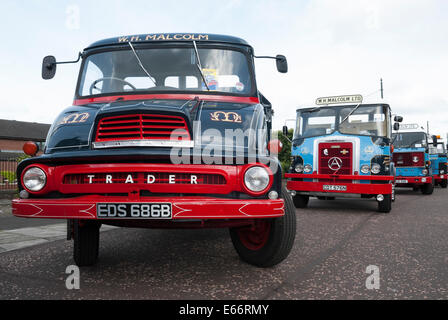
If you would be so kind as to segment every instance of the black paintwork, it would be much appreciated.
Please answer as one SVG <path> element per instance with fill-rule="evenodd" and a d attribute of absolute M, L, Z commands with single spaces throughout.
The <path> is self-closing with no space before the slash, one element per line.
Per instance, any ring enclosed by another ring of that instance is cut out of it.
<path fill-rule="evenodd" d="M 93 141 L 95 136 L 97 124 L 100 118 L 104 117 L 138 113 L 172 114 L 184 117 L 191 132 L 194 136 L 193 121 L 199 120 L 199 111 L 207 110 L 211 112 L 215 110 L 236 111 L 242 112 L 245 108 L 253 111 L 254 116 L 265 112 L 265 107 L 259 104 L 246 104 L 222 102 L 205 102 L 193 100 L 142 100 L 140 101 L 119 101 L 111 103 L 96 104 L 92 104 L 80 106 L 72 106 L 63 111 L 56 119 L 48 133 L 45 154 L 81 150 L 91 150 L 91 141 Z M 89 117 L 84 122 L 68 123 L 63 123 L 64 118 L 75 113 L 88 113 Z M 207 123 L 207 119 L 202 119 L 202 122 Z M 216 125 L 209 120 L 208 123 Z M 252 124 L 257 127 L 257 122 Z"/>

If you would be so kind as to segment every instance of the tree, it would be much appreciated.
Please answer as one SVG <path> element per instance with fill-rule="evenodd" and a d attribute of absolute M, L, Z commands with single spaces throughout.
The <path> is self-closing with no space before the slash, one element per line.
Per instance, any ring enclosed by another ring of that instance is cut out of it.
<path fill-rule="evenodd" d="M 283 147 L 281 151 L 278 155 L 279 160 L 281 163 L 282 168 L 282 172 L 284 175 L 288 171 L 291 164 L 291 142 L 283 135 L 282 131 L 277 131 L 277 135 L 279 140 L 283 143 Z M 293 129 L 289 129 L 288 132 L 288 137 L 291 141 L 292 140 L 293 134 Z"/>

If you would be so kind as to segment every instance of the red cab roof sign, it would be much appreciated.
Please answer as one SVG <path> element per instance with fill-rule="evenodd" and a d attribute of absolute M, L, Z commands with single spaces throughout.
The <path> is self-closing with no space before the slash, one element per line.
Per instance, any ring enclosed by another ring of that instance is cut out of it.
<path fill-rule="evenodd" d="M 343 96 L 339 96 L 321 97 L 316 99 L 316 105 L 324 105 L 335 104 L 350 103 L 354 103 L 358 104 L 362 103 L 363 99 L 362 95 L 341 95 Z"/>

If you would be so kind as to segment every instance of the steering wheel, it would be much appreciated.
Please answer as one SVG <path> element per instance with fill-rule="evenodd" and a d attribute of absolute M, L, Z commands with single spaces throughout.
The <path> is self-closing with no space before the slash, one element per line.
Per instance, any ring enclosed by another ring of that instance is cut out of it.
<path fill-rule="evenodd" d="M 134 90 L 137 90 L 136 87 L 127 81 L 119 78 L 111 77 L 105 77 L 97 79 L 93 82 L 92 83 L 89 89 L 90 96 L 91 95 L 95 94 L 93 92 L 94 89 L 99 90 L 101 90 L 95 86 L 100 82 L 107 80 L 111 80 L 118 81 L 124 83 L 124 85 L 127 85 L 131 87 L 133 91 Z"/>

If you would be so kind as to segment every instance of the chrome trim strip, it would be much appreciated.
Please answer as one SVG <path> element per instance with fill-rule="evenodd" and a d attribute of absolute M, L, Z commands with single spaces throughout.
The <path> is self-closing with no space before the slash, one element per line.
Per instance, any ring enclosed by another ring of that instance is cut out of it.
<path fill-rule="evenodd" d="M 121 140 L 111 141 L 97 142 L 93 142 L 93 148 L 98 149 L 106 148 L 129 147 L 171 147 L 190 148 L 194 148 L 194 141 L 190 140 L 153 140 L 149 139 L 147 140 Z"/>

